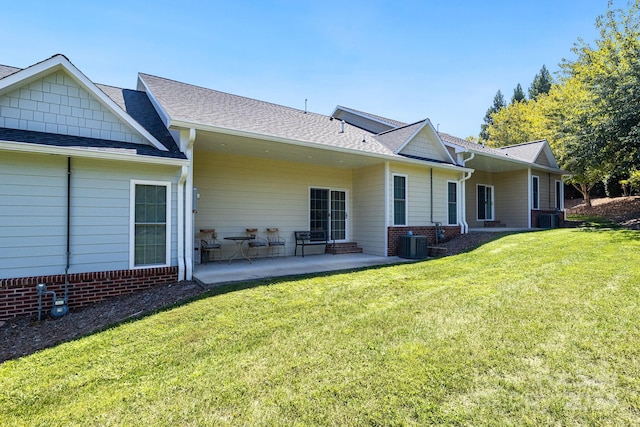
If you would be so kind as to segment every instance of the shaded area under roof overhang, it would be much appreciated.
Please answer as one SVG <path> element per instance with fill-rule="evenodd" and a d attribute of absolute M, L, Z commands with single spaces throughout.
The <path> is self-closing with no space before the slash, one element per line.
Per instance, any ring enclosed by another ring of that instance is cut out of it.
<path fill-rule="evenodd" d="M 559 169 L 551 168 L 547 166 L 534 164 L 517 159 L 509 159 L 497 157 L 481 153 L 475 152 L 475 157 L 471 160 L 466 162 L 466 166 L 474 169 L 478 171 L 482 171 L 494 173 L 499 173 L 523 170 L 527 170 L 530 168 L 544 170 L 553 173 L 566 174 L 566 172 Z"/>
<path fill-rule="evenodd" d="M 333 150 L 322 147 L 314 147 L 310 144 L 306 145 L 289 144 L 273 140 L 253 138 L 245 136 L 198 130 L 194 146 L 195 155 L 200 151 L 250 157 L 268 160 L 290 162 L 350 169 L 354 169 L 379 164 L 385 160 L 379 157 L 369 156 L 362 154 L 345 151 Z"/>
<path fill-rule="evenodd" d="M 399 155 L 388 156 L 376 154 L 371 154 L 333 147 L 327 147 L 319 144 L 305 143 L 297 141 L 288 141 L 277 139 L 261 138 L 240 134 L 226 133 L 204 130 L 197 130 L 194 150 L 196 157 L 198 151 L 251 157 L 261 159 L 348 169 L 356 169 L 379 164 L 389 161 L 396 161 L 421 165 L 427 167 L 439 167 L 464 172 L 470 170 L 457 166 L 409 158 Z"/>

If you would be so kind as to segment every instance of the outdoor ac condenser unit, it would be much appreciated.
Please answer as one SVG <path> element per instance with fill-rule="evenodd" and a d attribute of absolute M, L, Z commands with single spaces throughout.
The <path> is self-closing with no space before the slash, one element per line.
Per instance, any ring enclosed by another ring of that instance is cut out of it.
<path fill-rule="evenodd" d="M 426 236 L 409 235 L 399 237 L 398 256 L 402 258 L 415 259 L 424 259 L 428 257 L 428 241 Z"/>
<path fill-rule="evenodd" d="M 560 223 L 560 218 L 558 214 L 541 214 L 539 218 L 539 228 L 555 228 L 559 227 Z"/>

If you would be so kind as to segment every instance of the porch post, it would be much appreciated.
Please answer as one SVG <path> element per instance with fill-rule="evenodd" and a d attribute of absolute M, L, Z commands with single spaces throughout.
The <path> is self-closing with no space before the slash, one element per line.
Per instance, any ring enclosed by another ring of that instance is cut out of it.
<path fill-rule="evenodd" d="M 527 188 L 527 198 L 528 202 L 527 206 L 528 206 L 527 212 L 528 220 L 528 228 L 531 229 L 532 227 L 531 214 L 532 216 L 532 173 L 531 168 L 528 169 Z"/>
<path fill-rule="evenodd" d="M 389 250 L 389 242 L 388 235 L 390 202 L 389 198 L 390 194 L 389 184 L 390 176 L 389 162 L 385 162 L 384 183 L 384 251 L 385 257 L 388 256 Z"/>

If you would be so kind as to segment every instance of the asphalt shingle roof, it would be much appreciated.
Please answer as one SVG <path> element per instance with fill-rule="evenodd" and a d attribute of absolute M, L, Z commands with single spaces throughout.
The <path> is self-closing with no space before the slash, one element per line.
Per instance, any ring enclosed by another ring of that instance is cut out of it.
<path fill-rule="evenodd" d="M 366 153 L 394 156 L 393 150 L 376 140 L 374 134 L 347 124 L 342 134 L 340 121 L 333 120 L 328 116 L 283 106 L 175 81 L 146 74 L 140 74 L 140 78 L 144 82 L 172 120 L 231 130 L 240 131 L 270 137 L 286 139 L 324 146 L 354 150 Z"/>
<path fill-rule="evenodd" d="M 16 72 L 21 70 L 20 68 L 10 67 L 11 66 L 0 65 L 0 79 L 12 74 Z"/>
<path fill-rule="evenodd" d="M 397 152 L 412 134 L 416 132 L 420 127 L 424 125 L 425 121 L 424 120 L 419 122 L 394 129 L 376 135 L 376 139 L 393 151 Z"/>
<path fill-rule="evenodd" d="M 182 159 L 186 158 L 182 153 L 178 153 L 167 151 L 161 151 L 152 146 L 108 140 L 76 136 L 23 130 L 4 128 L 0 128 L 0 140 L 6 141 L 21 142 L 60 147 L 74 147 L 114 149 L 131 150 L 140 155 L 169 158 Z"/>
<path fill-rule="evenodd" d="M 180 153 L 180 149 L 157 113 L 146 93 L 144 92 L 98 84 L 96 86 L 125 111 L 137 122 L 141 125 L 164 146 L 172 153 Z"/>
<path fill-rule="evenodd" d="M 4 128 L 0 128 L 0 138 L 7 141 L 21 142 L 66 147 L 76 146 L 85 147 L 127 149 L 136 150 L 137 154 L 160 157 L 186 159 L 153 107 L 146 93 L 104 85 L 95 84 L 102 91 L 162 144 L 167 148 L 168 152 L 159 150 L 154 147 L 108 140 L 67 135 L 45 133 Z M 0 65 L 0 80 L 23 69 Z"/>

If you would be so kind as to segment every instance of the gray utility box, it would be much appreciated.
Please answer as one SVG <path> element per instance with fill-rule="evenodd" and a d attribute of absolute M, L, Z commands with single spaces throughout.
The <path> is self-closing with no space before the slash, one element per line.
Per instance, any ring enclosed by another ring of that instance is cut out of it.
<path fill-rule="evenodd" d="M 402 258 L 415 259 L 424 259 L 428 257 L 428 243 L 427 236 L 413 235 L 405 235 L 399 237 L 398 256 Z"/>

